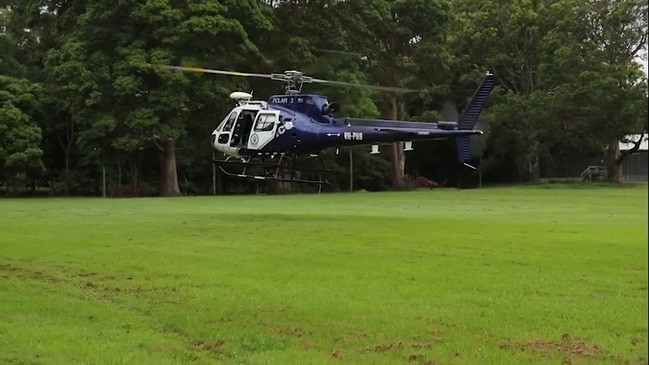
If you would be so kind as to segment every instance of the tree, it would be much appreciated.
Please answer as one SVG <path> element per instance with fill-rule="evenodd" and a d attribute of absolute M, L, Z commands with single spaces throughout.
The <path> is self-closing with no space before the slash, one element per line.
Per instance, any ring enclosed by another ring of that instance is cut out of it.
<path fill-rule="evenodd" d="M 41 87 L 23 79 L 18 79 L 6 76 L 0 76 L 0 142 L 0 176 L 4 177 L 7 186 L 15 188 L 20 180 L 37 177 L 45 171 L 42 161 L 42 151 L 40 147 L 41 137 L 41 130 L 32 118 L 38 114 L 38 94 Z"/>
<path fill-rule="evenodd" d="M 586 26 L 588 38 L 595 46 L 591 56 L 592 69 L 580 75 L 582 80 L 587 85 L 587 89 L 590 99 L 591 119 L 597 127 L 596 133 L 599 141 L 607 141 L 607 166 L 609 182 L 620 183 L 622 178 L 621 163 L 629 153 L 620 153 L 619 144 L 628 134 L 645 133 L 647 129 L 647 81 L 638 64 L 634 62 L 639 53 L 647 50 L 648 18 L 649 6 L 645 0 L 592 0 L 585 3 L 586 9 Z"/>
<path fill-rule="evenodd" d="M 69 112 L 65 108 L 61 107 L 55 91 L 47 81 L 47 74 L 44 64 L 47 52 L 51 49 L 59 46 L 67 24 L 71 23 L 71 18 L 75 23 L 79 13 L 78 8 L 84 6 L 82 1 L 65 0 L 61 1 L 41 0 L 6 0 L 2 2 L 8 7 L 6 12 L 7 16 L 4 23 L 6 32 L 5 37 L 9 44 L 14 48 L 13 57 L 19 63 L 20 67 L 11 67 L 12 75 L 42 84 L 43 89 L 40 105 L 41 112 L 38 118 L 33 118 L 43 131 L 43 137 L 42 147 L 45 156 L 44 160 L 50 177 L 55 177 L 61 168 L 64 177 L 66 194 L 70 184 L 69 173 L 71 164 L 75 164 L 76 160 L 72 158 L 76 140 L 76 129 Z M 55 181 L 53 185 L 58 188 L 59 184 Z"/>
<path fill-rule="evenodd" d="M 646 121 L 647 84 L 633 60 L 646 44 L 647 5 L 639 0 L 450 0 L 361 0 L 357 1 L 305 0 L 182 2 L 167 0 L 126 0 L 110 3 L 81 0 L 0 0 L 0 74 L 13 78 L 5 85 L 26 89 L 43 85 L 33 109 L 13 99 L 9 104 L 1 103 L 5 137 L 39 147 L 50 177 L 64 180 L 70 194 L 97 194 L 102 168 L 106 167 L 108 184 L 129 185 L 133 193 L 155 192 L 147 186 L 156 184 L 161 195 L 179 195 L 186 185 L 211 190 L 209 133 L 233 105 L 227 94 L 234 90 L 254 91 L 256 98 L 278 93 L 279 84 L 265 80 L 172 72 L 148 66 L 153 63 L 174 64 L 265 73 L 296 69 L 318 78 L 409 87 L 424 92 L 392 95 L 356 88 L 341 88 L 315 84 L 305 84 L 305 92 L 320 93 L 341 104 L 343 115 L 432 121 L 449 118 L 449 105 L 463 106 L 486 70 L 496 73 L 499 83 L 481 120 L 487 123 L 487 154 L 497 172 L 514 166 L 521 181 L 537 181 L 542 167 L 560 154 L 606 154 L 612 181 L 619 180 L 621 164 L 628 153 L 616 150 L 619 140 L 642 131 Z M 400 143 L 394 145 L 387 164 L 378 156 L 367 156 L 367 147 L 353 148 L 355 188 L 383 189 L 390 174 L 395 187 L 404 186 L 405 172 L 418 171 L 443 182 L 453 168 L 442 163 L 454 153 L 451 143 L 419 143 L 408 157 L 407 171 Z M 349 183 L 347 149 L 329 149 L 322 155 L 336 172 L 341 189 Z M 36 153 L 13 165 L 12 176 L 37 175 Z M 34 125 L 42 131 L 42 142 L 36 143 Z M 26 131 L 11 136 L 7 131 Z"/>
<path fill-rule="evenodd" d="M 348 12 L 352 18 L 347 22 L 349 38 L 348 43 L 351 48 L 362 51 L 371 61 L 369 71 L 372 81 L 389 86 L 404 86 L 408 83 L 415 84 L 419 76 L 435 74 L 431 69 L 442 73 L 445 68 L 445 39 L 450 22 L 450 8 L 448 2 L 439 0 L 365 0 L 343 3 L 350 8 Z M 397 188 L 405 187 L 405 156 L 402 143 L 393 143 L 392 148 L 391 159 L 393 186 Z M 404 100 L 394 93 L 386 97 L 388 106 L 384 113 L 390 119 L 407 119 Z M 416 59 L 420 65 L 425 63 L 426 67 L 417 67 Z M 430 76 L 418 79 L 430 80 Z"/>
<path fill-rule="evenodd" d="M 141 149 L 156 146 L 159 154 L 159 193 L 164 196 L 179 195 L 176 155 L 176 144 L 187 136 L 185 127 L 194 111 L 188 96 L 197 76 L 161 70 L 146 64 L 193 64 L 214 62 L 216 66 L 241 63 L 246 57 L 257 52 L 255 45 L 250 42 L 245 31 L 236 18 L 230 16 L 228 6 L 219 3 L 181 4 L 166 0 L 149 2 L 123 1 L 117 4 L 91 3 L 84 7 L 75 27 L 69 29 L 60 48 L 49 53 L 48 62 L 52 83 L 65 98 L 61 101 L 65 108 L 71 110 L 74 122 L 80 125 L 79 142 L 84 146 L 86 155 L 91 153 L 90 146 L 99 147 L 103 150 L 131 156 L 132 174 L 137 182 L 138 162 L 136 157 Z"/>
<path fill-rule="evenodd" d="M 498 79 L 500 91 L 496 90 L 492 98 L 496 106 L 486 114 L 490 122 L 489 146 L 491 151 L 503 159 L 512 159 L 517 167 L 519 178 L 523 181 L 538 181 L 540 177 L 540 157 L 549 151 L 558 140 L 557 136 L 566 134 L 559 132 L 563 127 L 557 115 L 559 105 L 553 91 L 562 81 L 553 78 L 551 73 L 546 71 L 557 59 L 550 56 L 555 48 L 564 46 L 555 35 L 555 29 L 571 15 L 557 10 L 564 0 L 518 1 L 506 0 L 502 1 L 480 0 L 481 1 L 454 1 L 454 10 L 458 13 L 459 33 L 453 37 L 457 55 L 461 55 L 460 64 L 472 64 L 494 72 Z"/>
<path fill-rule="evenodd" d="M 545 56 L 552 62 L 547 62 L 545 72 L 552 79 L 555 86 L 552 90 L 561 119 L 571 119 L 573 128 L 566 135 L 571 137 L 570 143 L 601 151 L 604 145 L 610 182 L 620 182 L 622 161 L 629 154 L 619 152 L 619 144 L 626 136 L 646 130 L 647 81 L 635 59 L 646 46 L 647 36 L 647 3 L 635 0 L 607 0 L 575 1 L 565 0 L 556 4 L 553 10 L 564 15 L 564 19 L 549 39 L 553 50 Z"/>
<path fill-rule="evenodd" d="M 368 83 L 364 73 L 365 60 L 364 55 L 350 48 L 346 25 L 350 18 L 347 4 L 334 0 L 319 0 L 311 1 L 290 0 L 273 2 L 273 30 L 264 34 L 264 40 L 258 43 L 269 60 L 266 71 L 277 72 L 288 69 L 297 69 L 310 76 L 326 79 L 356 83 Z M 378 117 L 380 114 L 372 99 L 372 91 L 363 88 L 347 87 L 334 87 L 318 84 L 306 84 L 303 92 L 323 94 L 327 96 L 329 100 L 339 102 L 342 114 L 354 117 Z M 325 163 L 333 168 L 344 180 L 348 184 L 349 149 L 339 149 L 340 155 L 336 156 L 335 149 L 323 151 L 322 156 Z M 278 84 L 273 83 L 260 84 L 255 90 L 256 94 L 277 93 Z M 361 186 L 366 181 L 374 181 L 374 179 L 363 180 L 360 176 L 367 172 L 363 168 L 366 164 L 354 164 L 354 173 L 358 175 Z M 276 186 L 275 191 L 288 191 L 290 184 L 272 183 Z M 383 165 L 377 165 L 370 174 L 382 174 Z"/>

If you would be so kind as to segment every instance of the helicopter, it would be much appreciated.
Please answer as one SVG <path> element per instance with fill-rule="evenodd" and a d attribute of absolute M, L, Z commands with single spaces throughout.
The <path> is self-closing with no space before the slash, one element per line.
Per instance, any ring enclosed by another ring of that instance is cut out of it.
<path fill-rule="evenodd" d="M 213 159 L 213 163 L 227 176 L 245 179 L 270 180 L 322 185 L 330 183 L 326 176 L 330 170 L 326 169 L 320 153 L 327 148 L 357 145 L 372 145 L 370 154 L 379 154 L 379 144 L 399 142 L 404 144 L 404 151 L 412 151 L 412 141 L 432 140 L 454 138 L 459 162 L 473 169 L 468 163 L 469 158 L 470 136 L 484 133 L 474 128 L 479 116 L 495 84 L 494 74 L 488 72 L 457 121 L 420 122 L 396 120 L 354 118 L 335 115 L 341 111 L 338 102 L 330 102 L 325 95 L 301 93 L 304 83 L 317 83 L 341 86 L 366 87 L 378 90 L 400 93 L 418 91 L 404 88 L 361 84 L 319 79 L 304 75 L 301 71 L 291 70 L 280 73 L 263 74 L 167 65 L 154 65 L 168 70 L 272 79 L 286 84 L 284 93 L 270 96 L 267 100 L 253 100 L 251 92 L 233 91 L 229 96 L 237 104 L 211 133 L 211 145 L 225 156 L 221 159 Z M 301 164 L 310 159 L 317 159 L 318 167 L 306 167 Z"/>

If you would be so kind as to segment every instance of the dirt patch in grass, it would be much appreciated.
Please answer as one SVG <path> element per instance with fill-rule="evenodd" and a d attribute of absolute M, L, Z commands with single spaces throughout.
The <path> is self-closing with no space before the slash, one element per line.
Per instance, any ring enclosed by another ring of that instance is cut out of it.
<path fill-rule="evenodd" d="M 422 340 L 420 337 L 414 337 L 415 342 L 411 342 L 411 343 L 400 341 L 393 343 L 384 343 L 373 346 L 366 347 L 360 351 L 364 354 L 369 353 L 383 353 L 391 351 L 398 351 L 409 348 L 416 350 L 420 350 L 427 349 L 431 348 L 441 341 L 436 338 Z M 414 354 L 412 359 L 418 358 L 419 354 Z M 427 360 L 422 363 L 428 363 Z M 409 359 L 410 362 L 415 360 Z"/>
<path fill-rule="evenodd" d="M 331 358 L 334 359 L 339 359 L 343 357 L 344 353 L 342 350 L 338 349 L 332 351 L 330 355 Z"/>
<path fill-rule="evenodd" d="M 99 287 L 98 283 L 105 281 L 120 279 L 133 280 L 133 276 L 124 274 L 118 277 L 102 275 L 94 272 L 73 270 L 67 267 L 61 266 L 56 266 L 52 267 L 47 270 L 36 268 L 15 265 L 6 263 L 8 264 L 0 264 L 0 272 L 4 278 L 17 277 L 22 279 L 35 280 L 50 283 L 69 283 L 78 282 L 82 286 L 93 289 Z"/>
<path fill-rule="evenodd" d="M 313 349 L 315 345 L 314 344 L 311 340 L 307 339 L 300 341 L 300 347 L 303 349 L 308 350 Z"/>
<path fill-rule="evenodd" d="M 257 309 L 258 312 L 263 313 L 282 313 L 288 311 L 292 309 L 292 307 L 287 305 L 283 305 L 279 307 L 262 307 Z"/>
<path fill-rule="evenodd" d="M 279 335 L 285 337 L 289 337 L 300 338 L 305 337 L 308 333 L 304 330 L 296 327 L 285 325 L 277 325 L 263 324 L 263 326 L 271 332 Z"/>
<path fill-rule="evenodd" d="M 192 347 L 197 350 L 206 352 L 219 355 L 223 355 L 225 354 L 222 347 L 225 345 L 225 341 L 221 339 L 218 339 L 213 341 L 195 340 L 191 342 Z"/>
<path fill-rule="evenodd" d="M 571 339 L 569 335 L 564 334 L 560 340 L 534 339 L 522 341 L 501 343 L 500 348 L 506 350 L 511 350 L 530 351 L 544 355 L 561 355 L 564 359 L 564 363 L 569 364 L 573 358 L 586 357 L 596 357 L 604 351 L 600 346 L 592 344 L 580 339 Z"/>
<path fill-rule="evenodd" d="M 65 278 L 52 274 L 43 271 L 30 268 L 26 267 L 22 267 L 9 264 L 0 264 L 0 272 L 2 272 L 4 277 L 17 277 L 23 279 L 28 279 L 47 282 L 52 283 L 58 283 L 62 282 L 67 281 Z"/>
<path fill-rule="evenodd" d="M 410 345 L 411 348 L 416 349 L 424 349 L 433 347 L 433 346 L 442 341 L 436 339 L 432 339 L 427 341 L 415 342 Z"/>
<path fill-rule="evenodd" d="M 152 329 L 159 333 L 166 335 L 175 337 L 183 343 L 188 349 L 213 355 L 221 359 L 231 356 L 226 347 L 226 341 L 222 339 L 205 340 L 200 338 L 193 337 L 182 328 L 172 325 L 160 325 L 152 327 Z"/>
<path fill-rule="evenodd" d="M 433 359 L 429 359 L 423 355 L 421 354 L 413 354 L 408 357 L 408 359 L 409 363 L 413 364 L 434 365 L 438 365 L 437 361 Z"/>
<path fill-rule="evenodd" d="M 364 353 L 374 352 L 377 353 L 381 353 L 393 350 L 399 350 L 403 348 L 403 345 L 401 341 L 400 341 L 396 343 L 391 343 L 381 344 L 363 349 L 361 352 Z"/>
<path fill-rule="evenodd" d="M 334 343 L 335 343 L 344 347 L 349 346 L 369 337 L 367 334 L 363 333 L 350 333 L 340 337 L 338 337 L 334 338 Z"/>
<path fill-rule="evenodd" d="M 173 287 L 157 287 L 151 286 L 121 283 L 117 284 L 107 283 L 100 280 L 88 280 L 81 284 L 82 288 L 96 296 L 100 300 L 108 302 L 120 302 L 123 297 L 133 297 L 146 300 L 152 305 L 167 304 L 179 305 L 185 302 L 177 292 L 177 289 Z"/>
<path fill-rule="evenodd" d="M 642 343 L 642 338 L 636 337 L 637 336 L 633 336 L 630 341 L 633 346 L 636 346 Z"/>
<path fill-rule="evenodd" d="M 610 362 L 615 364 L 632 365 L 649 365 L 649 361 L 646 357 L 642 357 L 634 359 L 624 358 L 624 357 L 620 355 L 616 355 L 614 356 L 610 356 L 609 358 Z"/>
<path fill-rule="evenodd" d="M 22 358 L 12 357 L 11 358 L 3 357 L 4 358 L 0 358 L 0 363 L 10 365 L 37 365 L 41 363 L 39 362 L 34 360 Z M 37 354 L 36 358 L 40 357 Z"/>
<path fill-rule="evenodd" d="M 133 276 L 128 274 L 120 273 L 116 274 L 114 273 L 109 275 L 101 274 L 93 272 L 81 270 L 76 269 L 76 276 L 83 278 L 92 278 L 99 281 L 103 281 L 126 280 L 133 280 Z M 66 267 L 59 267 L 63 271 L 70 271 L 70 269 Z"/>

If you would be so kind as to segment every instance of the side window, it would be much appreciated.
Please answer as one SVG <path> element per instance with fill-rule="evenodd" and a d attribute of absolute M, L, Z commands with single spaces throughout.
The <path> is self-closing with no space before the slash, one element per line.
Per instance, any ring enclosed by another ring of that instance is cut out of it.
<path fill-rule="evenodd" d="M 231 130 L 233 125 L 236 120 L 237 114 L 236 112 L 232 112 L 229 117 L 227 121 L 223 127 L 222 131 L 224 131 L 226 132 Z"/>
<path fill-rule="evenodd" d="M 256 124 L 255 127 L 255 131 L 270 131 L 273 129 L 276 119 L 275 115 L 273 114 L 260 114 Z"/>

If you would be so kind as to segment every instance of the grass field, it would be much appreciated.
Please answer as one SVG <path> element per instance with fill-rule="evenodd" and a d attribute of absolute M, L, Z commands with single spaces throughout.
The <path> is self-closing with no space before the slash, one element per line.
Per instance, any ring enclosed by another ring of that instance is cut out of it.
<path fill-rule="evenodd" d="M 551 188 L 529 187 L 378 193 L 130 199 L 46 199 L 0 200 L 0 363 L 105 363 L 110 364 L 229 363 L 265 364 L 322 363 L 486 364 L 495 363 L 647 363 L 648 296 L 647 231 L 647 185 L 630 188 Z"/>

